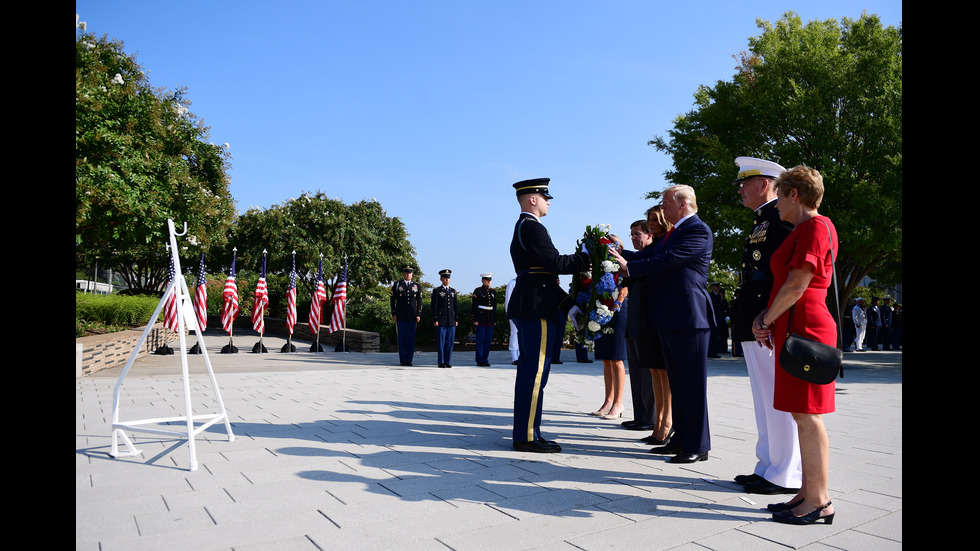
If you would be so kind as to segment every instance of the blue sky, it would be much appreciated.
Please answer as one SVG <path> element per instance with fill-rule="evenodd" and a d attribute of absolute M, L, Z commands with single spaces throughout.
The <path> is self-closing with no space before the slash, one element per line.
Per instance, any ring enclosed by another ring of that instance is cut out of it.
<path fill-rule="evenodd" d="M 192 111 L 211 128 L 211 141 L 231 146 L 231 192 L 241 213 L 253 206 L 265 208 L 316 190 L 349 203 L 372 198 L 405 223 L 426 281 L 438 285 L 438 270 L 453 269 L 452 285 L 464 293 L 479 285 L 481 272 L 494 272 L 494 286 L 514 277 L 508 249 L 519 208 L 511 184 L 522 179 L 549 176 L 554 200 L 544 222 L 560 252 L 570 253 L 586 225 L 607 224 L 628 243 L 629 224 L 654 203 L 643 195 L 666 188 L 663 172 L 671 168 L 671 159 L 647 144 L 653 137 L 666 135 L 676 117 L 691 110 L 696 87 L 732 79 L 736 54 L 747 49 L 749 37 L 761 34 L 756 19 L 774 21 L 792 9 L 805 20 L 857 18 L 864 10 L 897 27 L 901 21 L 901 0 L 866 0 L 701 2 L 542 0 L 454 0 L 188 1 L 76 0 L 76 14 L 90 32 L 119 39 L 148 72 L 153 87 L 187 87 Z"/>

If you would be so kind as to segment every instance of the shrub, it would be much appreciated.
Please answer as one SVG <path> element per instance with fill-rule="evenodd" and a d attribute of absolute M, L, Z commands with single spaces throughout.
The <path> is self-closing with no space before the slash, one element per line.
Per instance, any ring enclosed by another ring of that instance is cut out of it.
<path fill-rule="evenodd" d="M 136 327 L 143 327 L 150 321 L 150 317 L 160 301 L 160 297 L 142 295 L 128 296 L 115 294 L 109 295 L 88 294 L 76 292 L 76 337 L 83 336 L 88 332 L 96 331 L 105 332 L 118 331 Z"/>

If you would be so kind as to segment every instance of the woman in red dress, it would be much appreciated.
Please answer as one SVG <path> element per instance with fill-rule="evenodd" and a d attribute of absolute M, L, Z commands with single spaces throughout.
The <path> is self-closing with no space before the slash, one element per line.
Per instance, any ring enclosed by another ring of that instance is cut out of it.
<path fill-rule="evenodd" d="M 796 225 L 794 229 L 770 259 L 774 282 L 768 306 L 754 321 L 753 330 L 758 342 L 777 351 L 781 350 L 788 331 L 833 346 L 837 345 L 837 326 L 826 305 L 827 290 L 832 281 L 833 267 L 832 251 L 836 256 L 838 241 L 836 230 L 830 220 L 817 212 L 824 193 L 823 179 L 819 172 L 809 167 L 798 166 L 785 172 L 776 180 L 777 206 L 781 219 Z M 769 505 L 775 521 L 794 524 L 811 524 L 821 519 L 830 525 L 835 513 L 828 495 L 829 463 L 829 442 L 822 414 L 835 411 L 835 384 L 818 385 L 797 378 L 778 367 L 775 372 L 774 407 L 778 410 L 790 412 L 797 422 L 802 460 L 803 483 L 799 492 L 790 502 Z M 788 326 L 792 308 L 792 328 Z"/>

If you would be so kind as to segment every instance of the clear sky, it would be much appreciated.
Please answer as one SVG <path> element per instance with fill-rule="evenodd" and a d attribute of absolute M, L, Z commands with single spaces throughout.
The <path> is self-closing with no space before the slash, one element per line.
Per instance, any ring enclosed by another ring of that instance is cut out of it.
<path fill-rule="evenodd" d="M 479 285 L 481 272 L 492 272 L 497 286 L 515 276 L 508 249 L 519 207 L 511 184 L 524 178 L 551 177 L 552 204 L 543 221 L 561 253 L 571 253 L 586 225 L 606 224 L 629 245 L 629 225 L 654 204 L 644 194 L 667 187 L 663 175 L 672 160 L 647 144 L 650 139 L 666 135 L 676 117 L 691 110 L 696 87 L 731 80 L 738 53 L 747 50 L 749 37 L 760 35 L 756 19 L 774 21 L 792 9 L 805 20 L 858 18 L 863 10 L 879 16 L 885 25 L 899 26 L 902 16 L 901 0 L 743 1 L 672 2 L 649 0 L 374 0 L 190 1 L 76 0 L 76 14 L 90 32 L 123 41 L 127 52 L 136 55 L 154 87 L 187 87 L 192 111 L 210 127 L 212 142 L 231 146 L 231 193 L 241 213 L 253 206 L 265 208 L 316 190 L 348 203 L 372 198 L 405 223 L 426 281 L 438 285 L 438 270 L 453 269 L 452 286 L 465 293 Z"/>

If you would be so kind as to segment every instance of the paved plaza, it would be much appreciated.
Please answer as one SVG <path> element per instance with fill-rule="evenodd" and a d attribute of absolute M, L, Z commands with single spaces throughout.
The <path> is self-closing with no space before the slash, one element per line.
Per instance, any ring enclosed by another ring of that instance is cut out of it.
<path fill-rule="evenodd" d="M 282 339 L 265 337 L 268 354 L 250 353 L 256 337 L 236 337 L 239 354 L 219 354 L 228 337 L 208 336 L 207 348 L 234 436 L 230 442 L 224 423 L 213 424 L 194 439 L 197 467 L 193 472 L 187 438 L 127 431 L 141 455 L 110 458 L 114 390 L 122 369 L 105 370 L 76 380 L 76 549 L 88 551 L 174 550 L 519 550 L 564 551 L 614 549 L 734 550 L 845 549 L 866 551 L 902 549 L 902 352 L 847 353 L 845 378 L 837 381 L 837 412 L 825 416 L 831 447 L 830 493 L 837 513 L 833 525 L 791 526 L 772 522 L 765 505 L 792 497 L 748 495 L 731 478 L 753 470 L 756 433 L 751 394 L 743 360 L 729 356 L 709 361 L 708 398 L 712 445 L 709 461 L 675 466 L 638 439 L 649 434 L 625 430 L 618 423 L 588 415 L 603 402 L 602 363 L 576 364 L 573 351 L 563 351 L 564 364 L 553 366 L 545 394 L 542 431 L 564 448 L 560 454 L 516 453 L 510 446 L 515 371 L 505 350 L 491 353 L 492 367 L 475 367 L 472 351 L 454 353 L 452 369 L 436 369 L 436 353 L 418 353 L 413 367 L 398 367 L 397 354 L 310 353 L 308 344 L 296 343 L 300 352 L 281 354 Z M 138 360 L 120 384 L 119 420 L 124 421 L 179 417 L 186 411 L 180 356 L 150 356 Z M 201 356 L 188 356 L 190 399 L 195 415 L 218 412 L 216 395 Z M 180 431 L 187 424 L 175 421 L 164 428 Z"/>

